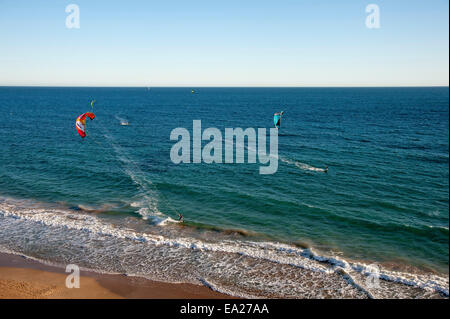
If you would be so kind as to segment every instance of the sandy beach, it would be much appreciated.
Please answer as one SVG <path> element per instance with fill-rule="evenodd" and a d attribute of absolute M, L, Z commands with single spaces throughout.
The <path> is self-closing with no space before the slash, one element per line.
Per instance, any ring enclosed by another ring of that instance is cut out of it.
<path fill-rule="evenodd" d="M 131 298 L 149 298 L 156 299 L 187 298 L 191 299 L 202 298 L 231 298 L 229 296 L 216 292 L 206 287 L 192 284 L 173 284 L 158 282 L 136 277 L 131 277 L 120 275 L 100 274 L 95 272 L 85 271 L 80 271 L 80 288 L 67 288 L 65 284 L 68 273 L 64 273 L 64 269 L 53 266 L 45 265 L 18 255 L 0 253 L 0 299 L 31 299 L 90 298 L 108 299 Z"/>

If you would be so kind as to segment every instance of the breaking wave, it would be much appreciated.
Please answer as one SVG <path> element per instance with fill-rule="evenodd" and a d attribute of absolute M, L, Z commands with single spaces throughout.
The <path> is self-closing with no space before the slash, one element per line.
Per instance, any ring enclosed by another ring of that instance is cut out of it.
<path fill-rule="evenodd" d="M 0 234 L 0 243 L 8 242 L 17 248 L 12 250 L 27 254 L 26 250 L 17 243 L 25 232 L 36 227 L 43 227 L 42 232 L 51 232 L 54 236 L 41 236 L 39 246 L 50 246 L 52 240 L 65 240 L 69 247 L 95 242 L 104 243 L 106 247 L 97 247 L 95 251 L 85 254 L 89 259 L 83 261 L 87 267 L 113 272 L 125 272 L 131 275 L 142 276 L 157 280 L 205 284 L 213 289 L 237 296 L 255 297 L 323 297 L 324 291 L 333 290 L 333 297 L 342 298 L 352 297 L 373 298 L 414 297 L 435 294 L 448 297 L 448 279 L 437 275 L 401 272 L 384 269 L 379 271 L 378 276 L 384 288 L 374 289 L 367 284 L 368 278 L 373 277 L 373 266 L 358 262 L 348 261 L 340 257 L 323 255 L 310 248 L 301 248 L 287 244 L 264 241 L 198 239 L 186 235 L 179 229 L 179 235 L 174 237 L 134 230 L 130 228 L 112 224 L 96 215 L 78 213 L 62 209 L 31 208 L 7 199 L 0 201 L 0 226 L 3 230 Z M 319 293 L 311 295 L 303 282 L 320 281 Z M 125 270 L 113 263 L 101 261 L 105 258 L 110 259 L 125 258 L 127 266 Z M 184 275 L 180 278 L 172 277 L 173 271 L 169 271 L 174 262 L 183 270 Z M 75 253 L 73 261 L 80 262 L 79 255 Z M 277 272 L 273 272 L 274 264 L 278 265 Z M 33 256 L 42 259 L 47 259 L 46 256 Z"/>

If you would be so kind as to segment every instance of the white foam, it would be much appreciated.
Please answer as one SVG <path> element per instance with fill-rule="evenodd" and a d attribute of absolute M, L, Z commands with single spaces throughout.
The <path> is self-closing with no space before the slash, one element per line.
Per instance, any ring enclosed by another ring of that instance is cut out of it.
<path fill-rule="evenodd" d="M 443 226 L 439 226 L 427 225 L 428 228 L 433 228 L 442 229 L 448 231 L 449 231 L 449 227 Z"/>
<path fill-rule="evenodd" d="M 195 238 L 185 237 L 179 237 L 173 238 L 141 232 L 114 226 L 92 215 L 72 213 L 61 209 L 29 208 L 18 207 L 13 203 L 4 200 L 0 205 L 0 216 L 11 218 L 21 221 L 35 222 L 46 226 L 78 230 L 96 235 L 113 237 L 151 245 L 173 247 L 208 252 L 231 254 L 236 254 L 258 260 L 262 260 L 303 269 L 324 274 L 346 274 L 349 283 L 359 289 L 364 290 L 363 285 L 355 279 L 357 275 L 370 276 L 370 265 L 360 263 L 350 262 L 338 257 L 323 256 L 311 249 L 301 249 L 287 244 L 271 242 L 237 241 L 225 240 L 218 242 L 203 241 Z M 435 275 L 412 274 L 387 270 L 381 270 L 380 279 L 405 285 L 442 293 L 447 297 L 449 293 L 448 288 L 449 284 L 448 277 L 446 278 Z M 377 297 L 368 290 L 364 291 L 371 297 Z M 160 223 L 175 222 L 164 218 Z"/>
<path fill-rule="evenodd" d="M 126 119 L 122 118 L 117 115 L 116 114 L 115 118 L 120 121 L 120 125 L 124 126 L 128 126 L 129 124 L 129 123 Z"/>
<path fill-rule="evenodd" d="M 280 156 L 279 159 L 283 162 L 290 165 L 293 165 L 300 169 L 310 171 L 321 172 L 325 172 L 326 170 L 322 168 L 318 168 L 305 163 L 300 162 L 295 160 L 291 160 Z"/>
<path fill-rule="evenodd" d="M 209 279 L 200 278 L 199 281 L 205 286 L 210 288 L 211 290 L 216 291 L 220 293 L 229 295 L 241 298 L 248 299 L 257 299 L 260 297 L 254 295 L 243 293 L 237 293 L 233 289 L 233 291 L 216 284 L 211 281 L 207 280 Z"/>

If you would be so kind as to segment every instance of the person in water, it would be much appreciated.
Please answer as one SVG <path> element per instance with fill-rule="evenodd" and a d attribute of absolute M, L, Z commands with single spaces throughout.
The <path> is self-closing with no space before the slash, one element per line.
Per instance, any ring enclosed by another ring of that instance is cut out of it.
<path fill-rule="evenodd" d="M 178 214 L 179 218 L 178 220 L 181 222 L 183 221 L 183 217 L 180 213 Z"/>
<path fill-rule="evenodd" d="M 324 170 L 325 173 L 329 172 L 328 171 L 328 166 L 326 166 Z"/>

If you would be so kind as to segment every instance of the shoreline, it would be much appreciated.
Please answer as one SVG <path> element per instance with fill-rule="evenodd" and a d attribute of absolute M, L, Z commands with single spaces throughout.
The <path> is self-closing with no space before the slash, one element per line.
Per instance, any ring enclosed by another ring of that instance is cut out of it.
<path fill-rule="evenodd" d="M 80 288 L 67 288 L 64 284 L 69 273 L 59 267 L 45 264 L 22 256 L 8 253 L 0 253 L 0 299 L 58 299 L 62 298 L 73 299 L 120 299 L 124 298 L 139 299 L 228 299 L 234 297 L 217 292 L 205 286 L 183 283 L 178 284 L 153 281 L 148 279 L 117 274 L 105 274 L 92 271 L 80 270 Z"/>
<path fill-rule="evenodd" d="M 0 298 L 180 298 L 278 298 L 389 298 L 393 297 L 408 298 L 448 298 L 448 274 L 435 273 L 431 268 L 424 272 L 417 268 L 393 262 L 362 261 L 347 259 L 338 255 L 327 255 L 306 246 L 264 241 L 202 241 L 178 231 L 174 238 L 169 230 L 162 237 L 145 231 L 134 224 L 128 224 L 130 228 L 116 227 L 116 223 L 108 223 L 92 214 L 74 214 L 52 207 L 42 210 L 35 202 L 27 201 L 22 205 L 10 204 L 6 201 L 0 212 L 0 216 L 13 218 L 5 221 L 0 217 L 0 224 L 5 235 L 0 254 Z M 82 289 L 69 289 L 65 287 L 65 280 L 69 274 L 64 271 L 68 263 L 91 266 L 81 267 Z M 383 288 L 376 291 L 366 285 L 372 264 L 378 265 Z M 36 232 L 44 236 L 39 238 L 43 243 L 34 242 L 32 247 L 26 248 L 26 240 Z M 165 265 L 158 259 L 169 248 L 175 253 Z M 190 258 L 198 258 L 204 256 L 206 263 L 200 267 L 191 269 L 192 263 Z M 215 266 L 224 260 L 223 253 L 236 257 L 226 264 L 228 268 Z M 167 278 L 169 282 L 157 282 L 137 276 L 149 273 L 163 281 Z M 210 269 L 218 269 L 214 274 L 223 274 L 228 281 L 209 276 Z M 108 241 L 101 241 L 99 246 L 92 246 L 92 235 L 96 240 L 108 237 Z M 284 286 L 276 286 L 284 274 L 290 281 Z M 265 271 L 274 272 L 274 262 L 278 262 L 275 276 L 264 276 Z M 237 273 L 242 274 L 242 280 L 236 284 L 233 277 Z M 131 247 L 137 251 L 133 254 L 126 254 L 124 248 Z M 255 273 L 250 265 L 256 264 L 263 270 Z M 262 285 L 260 289 L 253 284 L 256 276 Z M 67 249 L 71 250 L 72 259 L 64 258 Z M 126 255 L 134 258 L 132 264 L 126 264 Z M 21 251 L 22 246 L 29 252 L 29 256 Z M 18 247 L 17 252 L 6 247 Z M 227 265 L 236 265 L 240 268 L 235 269 Z M 195 284 L 184 284 L 192 279 Z M 176 278 L 176 283 L 170 282 L 170 278 Z M 106 274 L 99 269 L 110 270 Z M 43 283 L 41 277 L 48 278 Z M 61 246 L 60 241 L 64 241 L 65 245 Z M 58 231 L 63 226 L 65 231 Z"/>

